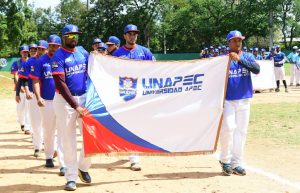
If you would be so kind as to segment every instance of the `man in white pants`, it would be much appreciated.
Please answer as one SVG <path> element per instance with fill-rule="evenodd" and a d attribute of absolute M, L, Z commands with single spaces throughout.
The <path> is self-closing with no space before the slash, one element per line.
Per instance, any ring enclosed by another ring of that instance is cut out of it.
<path fill-rule="evenodd" d="M 275 90 L 276 92 L 280 92 L 280 81 L 281 79 L 283 83 L 285 88 L 285 92 L 288 92 L 287 85 L 285 78 L 285 73 L 284 64 L 286 60 L 285 54 L 282 51 L 281 53 L 281 48 L 278 44 L 276 47 L 276 52 L 274 56 L 275 75 L 277 88 Z"/>
<path fill-rule="evenodd" d="M 227 42 L 230 49 L 229 58 L 231 60 L 226 94 L 223 113 L 223 120 L 220 135 L 220 141 L 221 149 L 220 162 L 224 175 L 230 175 L 233 173 L 237 175 L 246 175 L 246 171 L 243 167 L 243 152 L 245 144 L 250 112 L 250 98 L 252 98 L 253 92 L 251 77 L 250 72 L 257 74 L 259 73 L 260 69 L 259 65 L 255 61 L 253 54 L 242 52 L 242 41 L 245 37 L 238 31 L 231 31 L 227 36 Z"/>
<path fill-rule="evenodd" d="M 21 127 L 21 130 L 24 131 L 25 134 L 29 135 L 31 134 L 30 127 L 30 122 L 28 106 L 28 102 L 26 99 L 26 97 L 24 87 L 21 87 L 17 101 L 17 111 L 18 121 Z M 26 45 L 24 45 L 19 48 L 21 58 L 13 63 L 11 69 L 11 74 L 13 74 L 14 78 L 15 88 L 17 87 L 17 83 L 19 78 L 18 75 L 18 71 L 20 70 L 22 65 L 27 62 L 28 57 L 29 53 L 29 47 Z"/>
<path fill-rule="evenodd" d="M 296 86 L 300 86 L 299 78 L 300 77 L 296 76 L 296 72 L 298 69 L 296 68 L 296 64 L 298 55 L 298 51 L 297 53 L 298 47 L 296 46 L 293 47 L 293 52 L 290 53 L 287 57 L 290 63 L 290 86 L 293 86 L 294 85 L 294 81 L 296 78 Z"/>
<path fill-rule="evenodd" d="M 91 161 L 90 157 L 84 157 L 83 147 L 80 154 L 79 162 L 77 159 L 77 146 L 76 123 L 77 121 L 81 131 L 82 127 L 82 121 L 81 117 L 85 115 L 85 110 L 83 107 L 85 103 L 86 93 L 87 68 L 88 58 L 84 56 L 80 50 L 76 48 L 78 41 L 79 34 L 82 34 L 78 30 L 77 26 L 69 24 L 64 27 L 62 32 L 63 38 L 63 46 L 56 51 L 51 60 L 52 73 L 55 83 L 56 91 L 53 102 L 56 117 L 57 127 L 62 136 L 64 157 L 67 169 L 65 176 L 67 182 L 64 189 L 68 191 L 72 191 L 76 190 L 76 182 L 78 175 L 83 183 L 91 183 L 91 178 L 88 171 L 91 165 Z"/>
<path fill-rule="evenodd" d="M 57 139 L 55 138 L 56 126 L 56 119 L 53 106 L 53 100 L 55 92 L 55 84 L 52 75 L 50 63 L 51 58 L 55 52 L 61 45 L 61 40 L 59 36 L 55 35 L 50 35 L 48 39 L 48 46 L 49 44 L 48 54 L 45 54 L 39 58 L 35 66 L 30 73 L 29 77 L 33 80 L 33 87 L 34 91 L 37 101 L 37 103 L 40 108 L 41 115 L 42 119 L 42 125 L 44 129 L 44 147 L 45 151 L 46 161 L 45 167 L 52 168 L 54 167 L 53 158 L 56 149 L 57 148 L 60 168 L 59 176 L 64 176 L 66 169 L 63 156 L 61 141 L 61 135 L 58 131 L 58 135 Z"/>
<path fill-rule="evenodd" d="M 32 79 L 28 76 L 30 75 L 30 71 L 33 71 L 36 65 L 36 63 L 39 57 L 47 53 L 48 45 L 47 41 L 43 40 L 38 41 L 37 51 L 38 49 L 37 55 L 35 55 L 29 59 L 28 60 L 21 68 L 19 75 L 21 83 L 25 85 L 25 89 L 26 97 L 29 101 L 29 115 L 33 133 L 34 155 L 34 157 L 39 157 L 41 153 L 42 146 L 43 140 L 43 134 L 42 121 L 39 107 L 38 107 L 36 99 L 33 95 L 34 91 L 33 90 Z"/>

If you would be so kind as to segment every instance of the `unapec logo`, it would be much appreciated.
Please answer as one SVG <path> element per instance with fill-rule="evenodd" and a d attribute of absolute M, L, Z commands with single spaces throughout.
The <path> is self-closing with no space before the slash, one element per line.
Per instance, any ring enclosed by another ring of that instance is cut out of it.
<path fill-rule="evenodd" d="M 123 100 L 128 101 L 134 99 L 136 96 L 137 92 L 136 87 L 137 89 L 137 79 L 136 79 L 129 77 L 119 77 L 119 93 Z"/>

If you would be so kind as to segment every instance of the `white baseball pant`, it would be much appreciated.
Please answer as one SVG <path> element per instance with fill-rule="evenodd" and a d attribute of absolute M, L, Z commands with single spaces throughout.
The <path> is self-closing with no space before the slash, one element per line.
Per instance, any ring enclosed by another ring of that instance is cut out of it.
<path fill-rule="evenodd" d="M 39 105 L 38 107 L 36 97 L 33 96 L 33 98 L 29 100 L 29 115 L 32 129 L 33 133 L 33 139 L 34 149 L 42 150 L 43 136 L 43 132 L 41 115 Z"/>
<path fill-rule="evenodd" d="M 233 168 L 239 166 L 243 166 L 243 155 L 249 121 L 250 111 L 250 99 L 243 99 L 239 100 L 230 100 L 232 101 L 225 100 L 224 108 L 223 113 L 223 120 L 220 135 L 221 154 L 220 157 L 221 162 L 226 163 L 231 163 Z"/>
<path fill-rule="evenodd" d="M 27 99 L 26 98 L 26 94 L 21 92 L 20 91 L 20 96 L 21 100 L 20 103 L 17 103 L 17 112 L 18 122 L 20 125 L 24 125 L 24 130 L 30 130 L 31 128 L 30 124 L 29 109 L 29 103 Z"/>
<path fill-rule="evenodd" d="M 290 66 L 290 84 L 293 84 L 296 76 L 296 69 L 297 71 L 296 65 L 291 63 Z M 296 81 L 297 83 L 297 79 L 296 77 Z"/>
<path fill-rule="evenodd" d="M 82 127 L 82 120 L 76 110 L 72 108 L 60 94 L 56 93 L 53 101 L 54 109 L 56 117 L 56 122 L 58 133 L 62 135 L 62 144 L 63 148 L 64 160 L 67 168 L 67 172 L 65 174 L 65 178 L 69 181 L 76 181 L 78 177 L 78 169 L 83 170 L 81 171 L 87 172 L 91 165 L 91 157 L 84 157 L 84 151 L 82 147 L 80 154 L 79 161 L 77 161 L 77 146 L 76 123 L 77 120 L 81 133 Z M 85 102 L 85 95 L 80 96 L 73 96 L 76 101 L 77 101 L 79 105 L 83 106 Z"/>
<path fill-rule="evenodd" d="M 57 150 L 59 157 L 58 155 L 59 163 L 60 167 L 65 167 L 64 161 L 63 158 L 62 145 L 58 143 L 62 143 L 61 136 L 60 134 L 56 139 L 55 133 L 56 135 L 56 119 L 54 110 L 53 105 L 53 101 L 51 100 L 44 100 L 45 102 L 45 106 L 40 108 L 42 120 L 42 126 L 44 129 L 44 145 L 45 155 L 46 159 L 52 159 L 54 154 L 54 151 Z"/>
<path fill-rule="evenodd" d="M 283 66 L 279 67 L 275 67 L 274 70 L 275 68 L 275 76 L 276 80 L 285 80 L 285 71 Z"/>

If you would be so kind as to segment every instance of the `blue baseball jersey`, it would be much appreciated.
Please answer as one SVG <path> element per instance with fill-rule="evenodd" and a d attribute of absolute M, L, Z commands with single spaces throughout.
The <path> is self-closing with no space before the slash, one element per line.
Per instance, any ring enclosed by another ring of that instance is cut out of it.
<path fill-rule="evenodd" d="M 64 74 L 66 83 L 72 95 L 76 95 L 80 96 L 86 92 L 87 68 L 87 59 L 82 53 L 79 49 L 76 48 L 73 52 L 65 49 L 63 48 L 59 48 L 52 57 L 51 62 L 52 73 L 53 75 L 58 74 Z"/>
<path fill-rule="evenodd" d="M 271 60 L 274 59 L 275 55 L 275 53 L 271 53 L 271 51 L 268 56 L 266 58 L 267 60 Z"/>
<path fill-rule="evenodd" d="M 296 52 L 297 53 L 292 52 L 286 57 L 290 60 L 288 61 L 295 63 L 293 62 L 297 62 L 298 53 Z"/>
<path fill-rule="evenodd" d="M 22 78 L 28 79 L 28 83 L 29 91 L 32 92 L 33 92 L 32 80 L 29 77 L 31 69 L 34 69 L 35 68 L 35 64 L 37 60 L 37 58 L 36 57 L 32 57 L 28 59 L 21 67 L 18 73 L 19 77 Z"/>
<path fill-rule="evenodd" d="M 251 75 L 250 71 L 247 69 L 239 62 L 232 60 L 230 64 L 230 68 L 228 77 L 228 81 L 226 95 L 226 100 L 237 100 L 249 98 L 252 98 L 253 94 Z M 245 61 L 255 62 L 255 59 L 252 53 L 242 52 L 240 55 L 240 59 L 247 60 Z"/>
<path fill-rule="evenodd" d="M 113 53 L 113 56 L 130 59 L 141 60 L 155 60 L 155 58 L 149 49 L 146 48 L 142 46 L 138 45 L 136 45 L 136 47 L 130 50 L 128 49 L 124 46 L 121 47 Z"/>
<path fill-rule="evenodd" d="M 25 62 L 26 64 L 27 60 L 23 61 L 24 60 L 20 59 L 16 61 L 12 64 L 11 69 L 11 74 L 17 74 L 18 72 L 24 64 Z"/>
<path fill-rule="evenodd" d="M 31 69 L 29 77 L 32 79 L 39 79 L 40 81 L 41 93 L 41 97 L 46 100 L 53 100 L 55 92 L 55 83 L 53 78 L 52 75 L 50 63 L 51 57 L 47 54 L 46 54 L 42 56 L 37 60 L 35 67 Z"/>
<path fill-rule="evenodd" d="M 76 49 L 82 53 L 85 57 L 86 61 L 86 64 L 88 64 L 89 52 L 86 50 L 81 46 L 77 46 Z"/>
<path fill-rule="evenodd" d="M 276 53 L 274 56 L 274 62 L 281 62 L 285 60 L 285 54 L 282 52 L 278 52 L 280 53 Z M 284 65 L 282 64 L 275 64 L 276 67 L 280 67 Z"/>
<path fill-rule="evenodd" d="M 263 57 L 260 55 L 255 56 L 254 54 L 255 60 L 263 60 Z"/>

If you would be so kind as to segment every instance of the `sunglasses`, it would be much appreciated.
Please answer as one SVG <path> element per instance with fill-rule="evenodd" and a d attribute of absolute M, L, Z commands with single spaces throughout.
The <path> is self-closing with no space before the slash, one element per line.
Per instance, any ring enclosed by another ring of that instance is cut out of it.
<path fill-rule="evenodd" d="M 68 34 L 64 35 L 64 36 L 70 39 L 78 39 L 79 37 L 79 35 L 77 34 Z"/>

